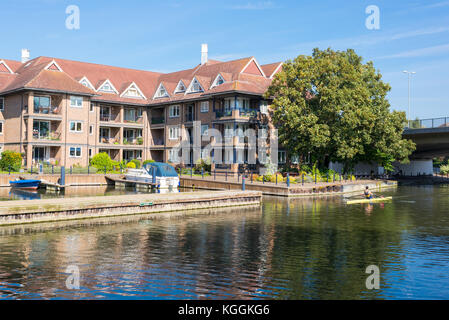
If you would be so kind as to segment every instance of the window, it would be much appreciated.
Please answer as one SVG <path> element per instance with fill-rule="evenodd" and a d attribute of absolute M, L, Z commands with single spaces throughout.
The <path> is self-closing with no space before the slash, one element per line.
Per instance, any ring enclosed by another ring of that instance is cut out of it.
<path fill-rule="evenodd" d="M 139 108 L 137 111 L 137 115 L 139 118 L 143 116 L 143 109 Z"/>
<path fill-rule="evenodd" d="M 168 94 L 168 93 L 162 83 L 161 83 L 155 95 L 156 98 L 161 98 L 170 96 Z"/>
<path fill-rule="evenodd" d="M 88 88 L 92 90 L 95 90 L 88 79 L 85 77 L 79 82 L 83 85 Z"/>
<path fill-rule="evenodd" d="M 200 111 L 203 113 L 205 113 L 209 111 L 209 101 L 205 101 L 201 102 L 201 104 Z"/>
<path fill-rule="evenodd" d="M 90 112 L 94 112 L 94 104 L 92 103 L 90 103 Z"/>
<path fill-rule="evenodd" d="M 260 112 L 263 114 L 267 114 L 268 112 L 268 102 L 266 101 L 260 101 Z"/>
<path fill-rule="evenodd" d="M 135 122 L 137 120 L 136 115 L 136 109 L 125 109 L 124 115 L 125 121 L 126 122 Z"/>
<path fill-rule="evenodd" d="M 201 125 L 201 135 L 205 135 L 206 136 L 208 135 L 208 131 L 209 127 L 208 125 Z"/>
<path fill-rule="evenodd" d="M 82 122 L 80 121 L 70 121 L 70 132 L 82 132 Z"/>
<path fill-rule="evenodd" d="M 202 87 L 196 78 L 195 77 L 190 85 L 189 89 L 187 93 L 195 93 L 204 91 Z"/>
<path fill-rule="evenodd" d="M 97 90 L 101 92 L 112 93 L 117 93 L 117 92 L 113 86 L 109 81 L 110 80 L 106 80 L 103 84 L 103 85 Z"/>
<path fill-rule="evenodd" d="M 228 111 L 234 109 L 235 103 L 235 98 L 226 98 L 224 101 L 224 105 L 225 111 Z"/>
<path fill-rule="evenodd" d="M 245 98 L 238 98 L 238 107 L 241 109 L 245 109 L 245 110 L 249 109 L 249 101 L 250 103 L 249 99 Z"/>
<path fill-rule="evenodd" d="M 90 159 L 92 156 L 92 154 L 93 152 L 91 148 L 90 147 L 88 153 Z"/>
<path fill-rule="evenodd" d="M 35 96 L 33 100 L 34 104 L 34 112 L 37 113 L 49 113 L 50 111 L 50 104 L 51 102 L 50 97 L 46 96 Z"/>
<path fill-rule="evenodd" d="M 81 147 L 70 147 L 69 156 L 72 157 L 80 158 L 82 154 L 81 151 Z"/>
<path fill-rule="evenodd" d="M 1 121 L 0 122 L 0 135 L 3 135 L 3 123 L 5 122 Z"/>
<path fill-rule="evenodd" d="M 180 113 L 180 106 L 178 105 L 173 105 L 175 106 L 170 106 L 169 109 L 169 115 L 171 118 L 178 117 L 179 117 Z"/>
<path fill-rule="evenodd" d="M 0 97 L 0 111 L 3 111 L 4 109 L 4 98 L 2 97 Z"/>
<path fill-rule="evenodd" d="M 219 74 L 216 78 L 212 86 L 212 88 L 220 85 L 224 83 L 225 82 L 221 75 Z"/>
<path fill-rule="evenodd" d="M 171 140 L 175 140 L 179 139 L 180 134 L 179 133 L 179 127 L 177 126 L 173 127 L 170 127 L 169 130 L 169 139 Z"/>
<path fill-rule="evenodd" d="M 186 88 L 183 82 L 181 81 L 180 81 L 177 86 L 175 92 L 176 93 L 181 93 L 186 91 Z"/>
<path fill-rule="evenodd" d="M 94 125 L 90 125 L 89 128 L 89 134 L 92 135 L 94 130 Z"/>
<path fill-rule="evenodd" d="M 72 96 L 70 98 L 70 105 L 71 107 L 75 107 L 82 108 L 83 100 L 83 98 L 82 97 Z"/>
<path fill-rule="evenodd" d="M 122 95 L 122 96 L 130 98 L 141 99 L 145 98 L 144 97 L 140 90 L 138 88 L 136 84 L 132 84 Z"/>
<path fill-rule="evenodd" d="M 286 163 L 286 151 L 278 151 L 278 163 L 282 164 Z"/>
<path fill-rule="evenodd" d="M 170 150 L 169 151 L 169 161 L 172 162 L 179 162 L 179 150 L 177 149 L 172 149 Z"/>

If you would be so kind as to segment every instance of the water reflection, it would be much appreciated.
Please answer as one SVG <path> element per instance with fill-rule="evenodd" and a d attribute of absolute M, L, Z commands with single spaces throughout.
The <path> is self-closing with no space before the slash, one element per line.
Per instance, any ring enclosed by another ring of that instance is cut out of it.
<path fill-rule="evenodd" d="M 65 223 L 31 225 L 0 228 L 0 297 L 5 298 L 151 298 L 234 299 L 251 298 L 300 299 L 372 299 L 395 298 L 449 298 L 449 282 L 447 276 L 449 257 L 449 219 L 447 213 L 449 188 L 404 187 L 384 195 L 394 195 L 394 202 L 384 204 L 347 206 L 341 197 L 310 199 L 294 199 L 266 198 L 261 208 L 236 208 L 195 212 L 202 214 L 179 218 L 151 220 L 151 216 L 138 216 Z M 72 291 L 65 288 L 65 268 L 69 265 L 78 265 L 81 273 L 81 289 Z M 373 263 L 381 269 L 381 290 L 367 290 L 365 268 Z"/>

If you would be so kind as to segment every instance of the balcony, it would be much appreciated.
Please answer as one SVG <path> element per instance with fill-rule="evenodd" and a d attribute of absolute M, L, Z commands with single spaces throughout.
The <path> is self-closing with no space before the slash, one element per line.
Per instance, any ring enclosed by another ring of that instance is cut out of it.
<path fill-rule="evenodd" d="M 225 111 L 216 111 L 215 114 L 216 114 L 216 118 L 228 117 L 232 116 L 232 110 L 229 110 Z"/>
<path fill-rule="evenodd" d="M 48 107 L 38 106 L 34 106 L 33 110 L 34 114 L 54 115 L 60 115 L 60 108 L 58 107 Z"/>
<path fill-rule="evenodd" d="M 186 113 L 185 121 L 188 122 L 193 122 L 195 118 L 194 115 L 195 114 L 189 113 L 187 115 Z"/>
<path fill-rule="evenodd" d="M 151 120 L 151 124 L 155 125 L 158 124 L 164 124 L 165 122 L 165 117 L 152 117 Z"/>
<path fill-rule="evenodd" d="M 141 137 L 137 137 L 139 138 L 131 139 L 126 139 L 126 137 L 123 141 L 124 146 L 125 145 L 129 145 L 142 146 L 144 142 L 143 138 Z"/>
<path fill-rule="evenodd" d="M 61 133 L 59 132 L 40 132 L 36 130 L 34 130 L 33 133 L 33 139 L 38 140 L 58 141 L 62 140 L 61 139 Z"/>
<path fill-rule="evenodd" d="M 104 144 L 110 144 L 119 145 L 120 143 L 119 139 L 118 138 L 108 137 L 101 137 L 100 136 L 99 143 Z"/>
<path fill-rule="evenodd" d="M 239 110 L 239 115 L 242 117 L 255 117 L 257 114 L 257 110 L 253 109 L 247 109 L 243 110 Z"/>

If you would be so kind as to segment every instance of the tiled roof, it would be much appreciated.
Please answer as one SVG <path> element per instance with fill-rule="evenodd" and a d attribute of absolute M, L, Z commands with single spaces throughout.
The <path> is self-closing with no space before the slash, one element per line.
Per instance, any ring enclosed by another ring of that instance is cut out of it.
<path fill-rule="evenodd" d="M 198 65 L 193 68 L 165 74 L 147 71 L 124 68 L 46 57 L 38 57 L 24 64 L 17 61 L 3 60 L 14 73 L 0 73 L 0 92 L 8 92 L 21 89 L 34 89 L 58 91 L 90 95 L 94 96 L 92 100 L 145 105 L 201 98 L 209 95 L 234 91 L 246 92 L 261 95 L 265 92 L 271 82 L 270 76 L 278 69 L 281 63 L 276 63 L 259 66 L 253 56 L 226 62 L 211 60 L 202 65 Z M 182 81 L 187 89 L 194 78 L 198 80 L 205 92 L 193 93 L 174 93 L 179 82 Z M 138 99 L 121 96 L 131 84 L 135 84 L 140 90 L 146 99 Z M 118 90 L 118 94 L 95 91 L 107 80 Z M 166 98 L 153 98 L 161 82 L 170 96 Z M 219 86 L 211 87 L 219 73 L 225 82 Z M 87 78 L 95 90 L 82 86 L 80 82 L 82 78 Z M 60 67 L 62 71 L 45 70 L 54 61 Z M 252 66 L 249 72 L 241 73 L 248 65 Z M 265 75 L 256 70 L 260 67 Z"/>

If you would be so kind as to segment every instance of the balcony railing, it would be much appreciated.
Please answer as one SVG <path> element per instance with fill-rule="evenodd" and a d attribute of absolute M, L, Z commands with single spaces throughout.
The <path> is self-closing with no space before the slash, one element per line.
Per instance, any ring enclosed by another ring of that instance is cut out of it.
<path fill-rule="evenodd" d="M 164 124 L 165 122 L 165 117 L 152 117 L 151 122 L 151 124 Z"/>
<path fill-rule="evenodd" d="M 45 133 L 39 132 L 33 132 L 33 139 L 42 140 L 46 140 L 57 141 L 61 140 L 61 133 L 57 132 L 49 132 Z"/>
<path fill-rule="evenodd" d="M 245 109 L 247 110 L 240 110 L 239 114 L 241 115 L 239 116 L 246 117 L 255 117 L 257 114 L 257 110 Z"/>
<path fill-rule="evenodd" d="M 216 118 L 228 117 L 232 115 L 232 111 L 230 110 L 226 110 L 228 111 L 216 111 Z"/>
<path fill-rule="evenodd" d="M 140 138 L 132 139 L 126 139 L 126 137 L 123 141 L 123 144 L 126 145 L 143 145 L 144 141 L 143 138 L 139 137 Z"/>
<path fill-rule="evenodd" d="M 34 106 L 34 110 L 33 108 L 35 114 L 45 114 L 58 115 L 60 112 L 60 108 L 58 107 L 48 107 Z"/>
<path fill-rule="evenodd" d="M 100 137 L 99 143 L 106 144 L 119 144 L 119 139 L 115 138 L 104 137 Z"/>
<path fill-rule="evenodd" d="M 153 139 L 153 145 L 156 146 L 161 146 L 165 145 L 164 140 L 162 139 Z"/>

